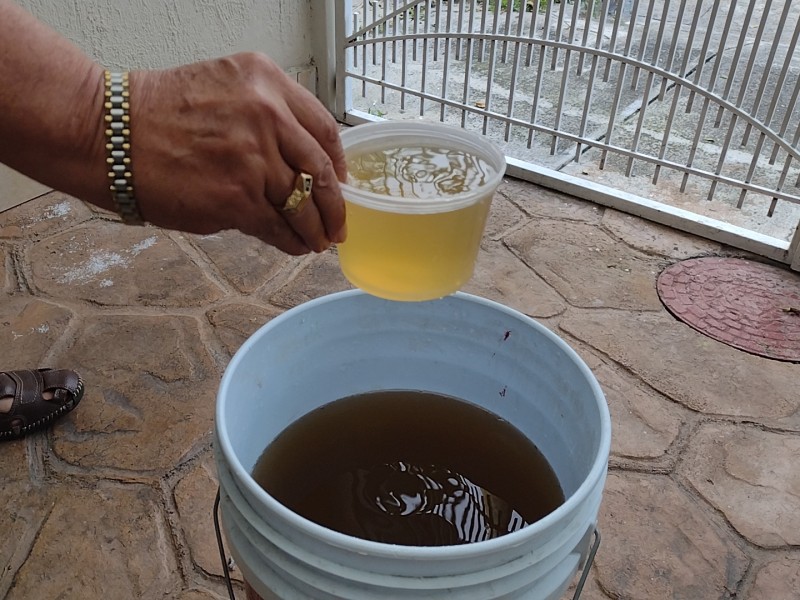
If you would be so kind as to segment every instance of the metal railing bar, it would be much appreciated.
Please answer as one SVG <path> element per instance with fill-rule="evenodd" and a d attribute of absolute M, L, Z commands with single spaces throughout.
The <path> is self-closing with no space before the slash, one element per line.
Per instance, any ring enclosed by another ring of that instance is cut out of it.
<path fill-rule="evenodd" d="M 735 73 L 738 67 L 745 43 L 747 39 L 746 29 L 751 22 L 756 3 L 763 0 L 750 0 L 742 24 L 742 29 L 739 33 L 738 41 L 731 61 L 726 83 L 722 96 L 724 99 L 728 99 L 736 78 Z M 723 110 L 719 108 L 715 119 L 714 128 L 720 127 L 723 115 Z"/>
<path fill-rule="evenodd" d="M 499 25 L 499 13 L 501 5 L 501 0 L 495 0 L 492 35 L 489 45 L 489 65 L 486 80 L 485 108 L 488 114 L 491 110 L 492 98 L 492 91 L 496 61 Z M 488 116 L 484 116 L 482 131 L 483 135 L 486 135 L 488 128 Z"/>
<path fill-rule="evenodd" d="M 530 122 L 535 124 L 537 115 L 544 74 L 544 65 L 546 58 L 548 46 L 545 42 L 550 41 L 546 39 L 550 24 L 552 2 L 547 2 L 543 27 L 544 37 L 540 41 L 540 47 L 535 84 L 532 96 Z M 530 150 L 534 137 L 534 130 L 530 130 L 528 135 L 527 146 Z"/>
<path fill-rule="evenodd" d="M 568 47 L 566 48 L 558 99 L 556 107 L 554 130 L 559 131 L 561 127 L 561 121 L 569 78 L 573 48 L 575 40 L 576 27 L 580 2 L 573 2 L 573 9 L 572 13 Z M 551 141 L 551 155 L 555 155 L 558 151 L 558 147 L 559 135 L 554 135 Z M 556 37 L 560 39 L 560 34 Z"/>
<path fill-rule="evenodd" d="M 588 45 L 588 38 L 595 5 L 595 0 L 587 0 L 585 8 L 586 12 L 583 35 L 581 46 L 586 48 Z M 576 75 L 581 76 L 583 72 L 586 53 L 581 52 L 578 61 Z"/>
<path fill-rule="evenodd" d="M 580 126 L 580 137 L 586 137 L 586 130 L 588 123 L 588 115 L 590 111 L 592 100 L 592 96 L 599 59 L 599 55 L 595 54 L 592 57 L 586 93 Z M 598 23 L 598 29 L 595 38 L 595 49 L 602 49 L 602 40 L 605 27 L 606 16 L 608 12 L 608 8 L 609 0 L 602 0 L 601 5 L 601 14 Z M 576 143 L 575 162 L 579 162 L 582 151 L 580 142 Z M 584 46 L 588 46 L 584 40 Z"/>
<path fill-rule="evenodd" d="M 745 71 L 743 75 L 735 105 L 738 110 L 732 111 L 725 138 L 725 142 L 717 166 L 717 172 L 721 172 L 739 117 L 744 112 L 741 109 L 746 92 L 749 86 L 751 76 L 753 72 L 755 61 L 767 21 L 765 17 L 771 9 L 772 0 L 765 0 L 764 11 L 755 35 Z M 725 109 L 725 104 L 719 104 L 718 111 L 718 115 L 723 113 Z M 736 68 L 737 64 L 732 64 L 732 70 Z M 727 97 L 723 97 L 724 102 L 728 102 Z"/>
<path fill-rule="evenodd" d="M 658 66 L 639 62 L 634 58 L 626 56 L 615 55 L 608 51 L 589 47 L 582 50 L 586 52 L 601 57 L 613 59 L 623 65 L 630 65 L 653 71 L 655 75 L 665 77 L 692 92 L 704 95 L 709 92 L 704 88 L 688 80 L 681 80 L 679 75 L 669 72 Z M 782 149 L 793 154 L 796 159 L 800 159 L 800 150 L 794 148 L 774 131 L 760 122 L 750 114 L 730 102 L 712 94 L 714 101 L 723 105 L 725 109 L 738 115 L 738 117 L 760 130 L 764 130 L 767 137 L 780 145 Z M 560 42 L 552 40 L 536 40 L 542 48 L 559 47 L 567 51 L 571 46 L 566 42 Z M 497 36 L 510 42 L 532 43 L 528 38 L 512 36 Z M 349 72 L 345 75 L 361 80 L 365 77 L 373 83 L 378 82 L 373 78 L 355 73 Z M 479 37 L 480 33 L 460 34 L 470 41 Z M 359 41 L 353 41 L 350 47 L 356 47 L 367 42 Z M 443 33 L 434 33 L 430 35 L 444 37 L 451 34 Z M 472 60 L 467 60 L 464 65 L 471 66 Z M 398 39 L 403 40 L 407 36 L 399 36 Z M 390 42 L 394 37 L 386 39 Z M 391 87 L 387 81 L 387 87 Z"/>
<path fill-rule="evenodd" d="M 505 32 L 507 33 L 511 30 L 512 22 L 512 17 L 514 12 L 512 8 L 513 0 L 509 0 L 509 4 L 507 6 L 506 11 Z M 508 43 L 506 40 L 503 45 L 501 57 L 501 62 L 507 62 L 508 56 Z M 524 7 L 526 3 L 525 0 L 522 0 L 520 5 Z M 496 4 L 499 5 L 501 4 L 501 0 L 495 0 Z"/>
<path fill-rule="evenodd" d="M 398 1 L 402 3 L 405 0 L 393 0 L 393 10 L 389 13 L 384 13 L 383 17 L 371 23 L 367 24 L 360 28 L 356 26 L 350 34 L 343 40 L 347 43 L 359 38 L 363 38 L 373 30 L 380 28 L 381 25 L 386 25 L 390 20 L 395 21 L 391 31 L 397 31 L 396 23 L 397 17 L 403 17 L 409 9 L 408 3 L 397 8 Z M 413 3 L 417 4 L 425 0 L 414 0 Z"/>
<path fill-rule="evenodd" d="M 763 99 L 774 61 L 779 45 L 777 41 L 771 45 L 766 64 L 760 66 L 763 70 L 759 88 L 755 96 L 750 113 L 756 115 L 760 108 L 762 99 Z M 779 22 L 782 23 L 786 22 L 786 18 L 791 7 L 791 0 L 786 0 Z M 746 146 L 749 140 L 750 131 L 753 128 L 746 126 L 741 145 Z M 757 51 L 754 47 L 754 52 Z"/>
<path fill-rule="evenodd" d="M 449 78 L 448 75 L 450 62 L 450 58 L 452 38 L 448 37 L 445 40 L 443 55 L 443 64 L 442 87 L 441 95 L 445 100 L 447 97 L 447 91 Z M 447 32 L 451 32 L 452 16 L 452 10 L 453 2 L 448 2 L 446 28 Z M 442 102 L 440 110 L 440 120 L 444 122 L 446 115 L 446 105 Z"/>
<path fill-rule="evenodd" d="M 381 67 L 382 75 L 381 80 L 384 81 L 386 80 L 387 67 L 388 62 L 387 57 L 387 42 L 384 40 L 381 47 Z M 381 103 L 384 104 L 386 103 L 386 90 L 385 86 L 381 85 Z M 384 28 L 386 28 L 386 24 L 384 24 Z"/>
<path fill-rule="evenodd" d="M 693 49 L 697 30 L 697 24 L 700 18 L 702 10 L 702 0 L 697 0 L 695 7 L 695 11 L 692 16 L 692 20 L 689 27 L 689 34 L 680 69 L 679 74 L 681 78 L 687 77 L 689 70 L 689 63 Z M 675 91 L 679 95 L 684 87 L 679 85 Z M 698 62 L 702 62 L 702 53 Z"/>
<path fill-rule="evenodd" d="M 473 37 L 471 34 L 466 41 L 466 54 L 464 80 L 463 105 L 467 104 L 469 100 L 471 72 L 472 70 Z M 461 127 L 464 128 L 466 124 L 466 111 L 462 108 L 461 121 Z"/>
<path fill-rule="evenodd" d="M 516 82 L 521 61 L 521 56 L 522 44 L 518 40 L 514 45 L 514 61 L 512 66 L 511 81 Z M 516 101 L 516 97 L 517 85 L 511 85 L 509 91 L 509 97 L 507 111 L 507 116 L 512 117 Z M 517 22 L 517 37 L 521 37 L 523 32 L 524 16 L 525 8 L 527 5 L 527 1 L 523 0 L 521 7 L 521 12 Z M 510 134 L 511 127 L 510 123 L 506 123 L 504 134 L 504 141 L 509 142 Z"/>
<path fill-rule="evenodd" d="M 616 88 L 609 113 L 609 117 L 605 136 L 607 140 L 611 141 L 615 125 L 616 116 L 619 109 L 619 105 L 621 97 L 621 93 L 624 86 L 624 82 L 627 65 L 627 61 L 621 61 L 619 65 Z M 607 152 L 603 151 L 600 158 L 599 167 L 601 170 L 605 168 L 607 157 Z"/>
<path fill-rule="evenodd" d="M 769 104 L 767 114 L 764 120 L 764 124 L 767 128 L 771 128 L 771 124 L 778 101 L 781 95 L 781 91 L 788 72 L 792 57 L 793 52 L 787 52 L 784 63 L 774 87 L 775 91 L 772 95 L 772 99 Z M 759 136 L 754 149 L 753 156 L 745 181 L 748 183 L 752 180 L 757 165 L 761 155 L 761 151 L 766 137 L 762 132 Z M 796 24 L 790 43 L 789 48 L 795 48 L 800 34 L 800 17 Z M 736 207 L 740 208 L 743 204 L 746 193 L 743 189 Z M 748 131 L 752 129 L 752 125 L 748 124 L 745 133 L 745 137 L 748 137 Z M 781 23 L 785 22 L 786 9 L 781 19 Z M 791 3 L 787 1 L 785 7 Z"/>
<path fill-rule="evenodd" d="M 457 32 L 462 33 L 464 32 L 464 18 L 465 12 L 464 3 L 462 0 L 459 4 Z M 456 49 L 456 60 L 461 60 L 462 46 L 463 38 L 457 36 L 456 41 L 457 42 Z M 471 20 L 470 18 L 470 31 L 471 29 Z"/>
<path fill-rule="evenodd" d="M 406 20 L 410 19 L 413 10 L 413 28 L 414 34 L 419 34 L 419 10 L 421 2 L 416 2 L 409 5 L 409 9 L 406 13 Z M 419 37 L 416 37 L 412 50 L 412 61 L 416 62 L 418 60 L 417 53 Z"/>
<path fill-rule="evenodd" d="M 424 27 L 422 42 L 422 59 L 421 80 L 420 85 L 423 92 L 426 90 L 427 82 L 428 48 L 432 40 L 434 44 L 438 44 L 439 38 L 438 36 L 431 39 L 429 35 L 429 28 L 430 22 L 429 18 L 430 12 L 430 6 L 429 2 L 425 2 Z M 424 98 L 420 98 L 419 115 L 424 116 Z"/>
<path fill-rule="evenodd" d="M 796 82 L 789 102 L 786 108 L 783 122 L 779 131 L 778 135 L 783 139 L 787 131 L 790 118 L 794 115 L 800 93 L 800 77 Z M 780 148 L 773 145 L 773 150 L 768 163 L 772 166 L 775 162 Z M 796 136 L 798 131 L 800 133 L 800 122 L 798 122 Z M 797 142 L 791 144 L 796 147 Z"/>
<path fill-rule="evenodd" d="M 362 45 L 361 69 L 363 74 L 366 74 L 367 66 L 367 44 Z M 362 92 L 361 90 L 362 97 L 366 97 L 366 85 L 362 84 Z M 364 40 L 368 34 L 364 33 Z M 357 61 L 357 55 L 356 53 L 356 63 Z"/>
<path fill-rule="evenodd" d="M 689 35 L 680 68 L 679 76 L 676 80 L 673 96 L 659 153 L 659 158 L 663 158 L 668 144 L 668 138 L 672 128 L 672 124 L 674 117 L 677 112 L 678 103 L 682 94 L 683 87 L 688 87 L 690 81 L 687 79 L 690 72 L 688 67 L 694 44 L 695 34 L 702 9 L 702 1 L 697 1 L 689 30 Z M 653 183 L 656 184 L 660 175 L 660 167 L 656 166 L 653 177 Z M 700 62 L 702 62 L 702 56 Z"/>
<path fill-rule="evenodd" d="M 390 17 L 392 21 L 392 26 L 391 30 L 393 34 L 397 32 L 398 9 L 397 6 L 398 0 L 392 0 L 392 10 L 391 15 L 384 15 L 387 23 Z M 397 60 L 396 52 L 397 50 L 397 44 L 395 40 L 392 45 L 392 62 L 396 64 Z"/>
<path fill-rule="evenodd" d="M 375 23 L 377 19 L 377 2 L 371 3 L 368 2 L 367 4 L 371 5 L 372 11 L 372 23 Z M 373 43 L 372 48 L 372 64 L 375 65 L 377 64 L 377 45 Z M 375 40 L 378 31 L 378 27 L 372 27 L 371 30 L 372 39 Z M 366 10 L 365 13 L 366 16 Z"/>
<path fill-rule="evenodd" d="M 441 8 L 442 2 L 436 2 L 435 27 L 437 32 L 439 32 L 442 20 L 441 17 L 442 17 Z M 433 51 L 433 60 L 434 62 L 438 61 L 439 53 L 439 38 L 436 39 Z M 452 3 L 448 1 L 448 11 L 450 11 Z M 449 39 L 445 39 L 445 44 L 449 44 Z M 449 20 L 448 25 L 449 27 Z"/>
<path fill-rule="evenodd" d="M 484 34 L 486 33 L 486 24 L 488 12 L 488 3 L 486 0 L 482 0 L 481 5 L 481 9 L 480 32 L 482 36 L 479 40 L 479 43 L 477 52 L 480 57 L 480 62 L 485 61 L 485 38 Z M 496 2 L 500 2 L 500 0 L 495 0 Z"/>
<path fill-rule="evenodd" d="M 644 55 L 646 50 L 649 37 L 650 26 L 653 20 L 653 13 L 655 5 L 655 0 L 649 0 L 645 17 L 644 24 L 638 51 L 638 58 L 639 62 L 644 62 Z M 631 78 L 631 89 L 634 90 L 638 87 L 639 69 L 634 67 Z M 655 64 L 658 59 L 657 53 L 651 62 Z"/>
<path fill-rule="evenodd" d="M 789 169 L 793 158 L 791 154 L 787 154 L 776 189 L 778 192 L 782 189 L 788 174 Z M 768 216 L 772 216 L 774 212 L 778 199 L 774 196 L 771 200 L 770 206 L 768 210 Z M 795 147 L 800 141 L 800 124 L 795 132 L 792 143 Z M 800 223 L 798 225 L 800 228 Z"/>
<path fill-rule="evenodd" d="M 652 68 L 647 68 L 648 73 L 646 83 L 642 95 L 642 101 L 638 116 L 633 139 L 631 144 L 632 150 L 637 151 L 647 108 L 650 103 L 650 96 L 653 84 L 654 76 Z M 665 18 L 668 13 L 670 6 L 670 0 L 663 0 L 663 12 L 656 38 L 654 51 L 651 62 L 651 66 L 657 66 L 661 51 L 667 19 Z M 626 169 L 626 176 L 630 177 L 632 173 L 634 164 L 634 158 L 629 158 Z M 647 17 L 648 21 L 652 19 L 652 12 L 653 2 L 651 2 Z"/>
<path fill-rule="evenodd" d="M 667 60 L 665 67 L 666 70 L 671 72 L 673 68 L 679 40 L 681 32 L 681 27 L 679 26 L 683 21 L 687 0 L 681 0 L 678 9 L 675 21 L 675 23 L 679 25 L 674 27 L 672 40 L 669 48 Z M 659 100 L 663 101 L 667 90 L 667 80 L 662 78 L 659 96 Z"/>
<path fill-rule="evenodd" d="M 702 75 L 703 67 L 708 61 L 704 59 L 708 54 L 708 49 L 710 45 L 715 26 L 720 4 L 719 0 L 712 0 L 711 5 L 711 11 L 709 17 L 708 23 L 705 29 L 705 34 L 700 51 L 698 63 L 698 67 L 695 72 L 695 84 L 699 84 Z M 695 93 L 690 91 L 687 101 L 685 112 L 688 113 L 692 112 Z"/>
<path fill-rule="evenodd" d="M 611 142 L 614 129 L 616 116 L 622 94 L 628 60 L 620 61 L 617 79 L 617 83 L 609 119 L 606 135 L 606 139 Z M 639 0 L 634 0 L 632 10 L 629 30 L 627 35 L 623 53 L 626 58 L 630 56 L 633 38 L 631 27 L 635 28 L 635 24 L 638 18 Z M 607 152 L 603 150 L 599 163 L 599 168 L 604 170 L 607 157 Z"/>
<path fill-rule="evenodd" d="M 743 103 L 745 95 L 750 83 L 750 78 L 753 72 L 757 55 L 760 48 L 763 35 L 767 22 L 765 16 L 771 10 L 772 0 L 764 0 L 765 3 L 761 19 L 754 38 L 746 67 L 740 85 L 739 92 L 737 96 L 736 105 L 740 107 Z"/>
<path fill-rule="evenodd" d="M 768 197 L 776 196 L 780 199 L 794 203 L 800 204 L 800 197 L 789 194 L 760 185 L 751 183 L 744 183 L 736 179 L 721 174 L 717 174 L 695 167 L 690 167 L 683 164 L 638 153 L 628 149 L 597 140 L 584 138 L 565 132 L 559 132 L 547 126 L 530 123 L 513 117 L 508 117 L 498 113 L 489 113 L 491 118 L 504 122 L 509 122 L 513 125 L 531 129 L 551 136 L 557 134 L 565 140 L 575 143 L 580 142 L 584 145 L 616 154 L 625 157 L 633 156 L 640 160 L 679 172 L 687 172 L 692 175 L 705 179 L 744 189 Z M 466 113 L 470 113 L 482 116 L 485 111 L 464 103 L 442 99 L 430 94 L 424 94 L 428 99 L 443 102 Z M 395 84 L 387 83 L 387 88 L 399 90 L 400 86 Z M 409 95 L 421 96 L 421 92 L 409 92 Z M 377 83 L 376 79 L 370 79 L 368 83 Z M 359 78 L 358 74 L 351 74 L 350 77 Z"/>
<path fill-rule="evenodd" d="M 753 157 L 745 181 L 746 183 L 750 183 L 754 174 L 758 161 L 765 137 L 764 133 L 760 133 L 756 145 Z M 746 191 L 743 187 L 741 191 L 739 199 L 737 203 L 737 208 L 741 208 L 745 199 Z M 771 216 L 774 211 L 775 199 L 773 196 L 773 200 L 768 211 L 768 216 Z M 779 188 L 783 182 L 783 178 L 781 178 L 777 187 Z"/>
<path fill-rule="evenodd" d="M 407 12 L 405 11 L 401 17 L 402 23 L 403 35 L 401 36 L 402 42 L 401 46 L 402 50 L 401 61 L 401 75 L 402 89 L 400 95 L 400 106 L 401 110 L 405 110 L 407 73 L 407 65 L 408 49 L 407 45 L 408 23 Z M 407 6 L 402 6 L 403 10 L 405 10 Z"/>
<path fill-rule="evenodd" d="M 556 40 L 560 40 L 562 36 L 562 32 L 564 23 L 564 17 L 566 2 L 559 2 L 559 11 L 558 20 L 554 36 Z M 558 49 L 554 48 L 551 59 L 551 70 L 556 70 L 558 59 Z M 549 21 L 546 25 L 545 37 L 549 32 Z"/>
<path fill-rule="evenodd" d="M 800 39 L 800 13 L 799 15 L 784 59 L 784 63 L 775 86 L 776 91 L 773 95 L 766 117 L 764 120 L 767 126 L 771 127 L 779 99 L 782 94 L 794 55 L 794 50 L 797 46 Z M 795 83 L 795 88 L 790 103 L 785 109 L 784 117 L 779 134 L 782 138 L 790 117 L 793 113 L 794 104 L 797 98 L 797 86 L 800 85 L 800 78 Z M 776 153 L 773 146 L 772 156 Z M 774 160 L 770 160 L 770 164 L 774 164 Z"/>
<path fill-rule="evenodd" d="M 732 0 L 724 26 L 723 34 L 720 38 L 707 88 L 709 94 L 704 94 L 704 101 L 697 122 L 693 142 L 690 146 L 688 164 L 692 164 L 696 155 L 702 133 L 705 123 L 710 101 L 709 95 L 714 95 L 713 91 L 720 68 L 725 49 L 725 45 L 735 13 L 736 5 L 736 0 Z M 684 174 L 680 188 L 681 192 L 684 192 L 688 181 L 688 176 Z M 708 199 L 712 198 L 716 186 L 713 182 L 709 190 Z M 728 147 L 723 147 L 720 153 L 725 153 Z"/>
<path fill-rule="evenodd" d="M 538 19 L 539 13 L 538 7 L 535 6 L 531 12 L 529 29 L 528 36 L 529 38 L 533 39 L 535 38 Z M 529 45 L 527 54 L 526 59 L 526 66 L 530 68 L 533 57 L 533 45 Z M 549 10 L 549 2 L 546 9 Z"/>
<path fill-rule="evenodd" d="M 527 8 L 528 4 L 527 1 L 522 1 L 520 6 L 520 10 L 518 14 L 518 17 L 516 25 L 516 34 L 519 38 L 524 33 L 524 29 L 525 19 L 527 12 Z"/>
<path fill-rule="evenodd" d="M 791 60 L 791 55 L 787 54 L 786 58 L 775 88 L 777 90 L 772 99 L 765 121 L 768 128 L 771 124 L 780 95 L 780 91 L 783 87 Z M 797 101 L 798 89 L 798 84 L 796 83 L 785 117 L 778 135 L 782 138 L 786 131 L 789 116 L 791 115 Z M 789 48 L 796 48 L 798 40 L 800 36 L 800 17 L 793 33 Z M 786 179 L 786 174 L 791 159 L 790 155 L 778 182 L 777 189 L 781 189 Z M 771 217 L 774 213 L 777 202 L 777 198 L 773 198 L 767 211 L 767 216 Z M 778 146 L 773 145 L 773 150 L 769 160 L 769 164 L 774 164 L 776 155 L 778 150 Z M 756 156 L 761 155 L 761 143 L 756 146 Z M 793 145 L 796 145 L 798 135 L 800 128 L 795 134 L 795 141 Z M 763 143 L 764 138 L 763 134 L 759 136 L 759 141 Z M 755 168 L 751 164 L 751 173 Z M 749 172 L 748 177 L 753 177 Z"/>
<path fill-rule="evenodd" d="M 616 11 L 612 33 L 608 47 L 611 54 L 615 54 L 617 39 L 621 21 L 622 21 L 624 1 L 617 1 Z M 602 81 L 607 82 L 610 75 L 610 71 L 612 63 L 612 59 L 607 59 L 605 69 Z"/>

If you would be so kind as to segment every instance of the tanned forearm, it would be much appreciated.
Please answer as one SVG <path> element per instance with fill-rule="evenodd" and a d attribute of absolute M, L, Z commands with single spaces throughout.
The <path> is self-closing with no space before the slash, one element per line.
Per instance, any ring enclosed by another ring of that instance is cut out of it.
<path fill-rule="evenodd" d="M 102 67 L 94 62 L 76 46 L 9 0 L 0 0 L 0 131 L 0 161 L 42 183 L 103 207 L 110 208 L 111 201 L 107 185 L 103 131 L 103 86 Z"/>

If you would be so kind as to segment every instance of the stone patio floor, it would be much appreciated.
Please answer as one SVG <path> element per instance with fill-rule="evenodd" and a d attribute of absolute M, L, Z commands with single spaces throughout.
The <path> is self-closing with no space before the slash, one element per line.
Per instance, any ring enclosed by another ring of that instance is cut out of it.
<path fill-rule="evenodd" d="M 143 598 L 205 600 L 226 598 L 211 518 L 216 485 L 211 449 L 215 394 L 224 367 L 245 338 L 270 318 L 313 297 L 348 288 L 333 252 L 293 259 L 233 231 L 204 237 L 150 228 L 133 228 L 55 191 L 0 215 L 1 338 L 4 349 L 3 369 L 49 366 L 75 368 L 83 374 L 88 388 L 81 405 L 50 430 L 2 446 L 0 505 L 0 598 L 108 600 Z M 568 341 L 592 367 L 607 395 L 614 426 L 609 478 L 600 515 L 602 541 L 583 599 L 702 599 L 790 600 L 800 598 L 800 365 L 759 358 L 710 339 L 672 318 L 657 298 L 654 279 L 665 266 L 685 258 L 706 255 L 743 256 L 740 252 L 525 183 L 507 179 L 496 198 L 475 277 L 465 289 L 532 315 Z"/>

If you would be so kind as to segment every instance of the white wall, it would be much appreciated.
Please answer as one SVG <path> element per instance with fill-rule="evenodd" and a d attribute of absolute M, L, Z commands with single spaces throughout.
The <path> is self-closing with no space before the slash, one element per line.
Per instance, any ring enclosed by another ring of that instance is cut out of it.
<path fill-rule="evenodd" d="M 312 53 L 311 16 L 310 0 L 17 0 L 17 2 L 70 39 L 105 67 L 121 69 L 158 68 L 226 54 L 241 50 L 258 50 L 268 54 L 284 68 L 301 67 L 310 64 Z"/>

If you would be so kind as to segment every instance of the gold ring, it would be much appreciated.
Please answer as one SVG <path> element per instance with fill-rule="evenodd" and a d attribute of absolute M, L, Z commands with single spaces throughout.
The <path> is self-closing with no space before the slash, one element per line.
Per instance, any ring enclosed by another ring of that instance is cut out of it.
<path fill-rule="evenodd" d="M 282 209 L 283 212 L 289 214 L 297 214 L 303 209 L 311 194 L 313 181 L 313 177 L 309 174 L 301 172 L 296 178 L 294 189 L 291 194 L 287 197 L 286 201 Z"/>

